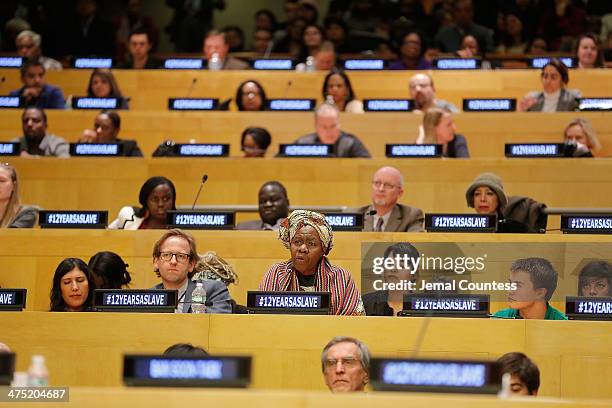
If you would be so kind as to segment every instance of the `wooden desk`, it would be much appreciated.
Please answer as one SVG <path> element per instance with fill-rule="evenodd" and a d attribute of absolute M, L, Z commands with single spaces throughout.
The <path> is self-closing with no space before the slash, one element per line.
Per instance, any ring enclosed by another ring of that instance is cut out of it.
<path fill-rule="evenodd" d="M 7 312 L 2 315 L 3 339 L 18 355 L 17 370 L 25 371 L 33 353 L 46 355 L 52 385 L 109 387 L 121 385 L 122 353 L 159 353 L 175 342 L 190 342 L 204 347 L 214 354 L 228 353 L 254 355 L 252 387 L 258 389 L 275 389 L 324 390 L 320 362 L 321 349 L 335 335 L 348 335 L 356 337 L 367 343 L 373 356 L 411 356 L 424 320 L 420 318 L 243 315 L 170 315 L 164 314 Z M 522 351 L 534 359 L 541 369 L 540 395 L 568 398 L 611 398 L 612 391 L 609 385 L 612 354 L 612 332 L 607 322 L 494 320 L 437 318 L 430 321 L 419 354 L 425 357 L 494 359 L 509 351 Z"/>

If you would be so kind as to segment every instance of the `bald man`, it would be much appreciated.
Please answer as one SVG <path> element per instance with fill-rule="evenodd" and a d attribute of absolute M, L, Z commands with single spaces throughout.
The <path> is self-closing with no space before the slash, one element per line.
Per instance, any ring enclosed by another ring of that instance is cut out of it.
<path fill-rule="evenodd" d="M 335 106 L 326 103 L 319 106 L 315 112 L 315 133 L 308 134 L 297 139 L 294 144 L 332 144 L 331 154 L 336 157 L 355 157 L 370 158 L 371 156 L 368 150 L 356 136 L 342 131 L 340 127 L 339 112 Z"/>
<path fill-rule="evenodd" d="M 414 207 L 398 204 L 398 200 L 403 194 L 404 179 L 401 173 L 397 168 L 387 166 L 379 169 L 374 175 L 372 183 L 372 204 L 361 208 L 361 211 L 364 215 L 364 231 L 387 232 L 422 232 L 423 228 L 424 216 L 422 210 Z"/>
<path fill-rule="evenodd" d="M 432 77 L 427 74 L 418 73 L 412 76 L 409 83 L 410 98 L 414 100 L 414 111 L 418 112 L 420 111 L 424 112 L 433 107 L 439 108 L 450 112 L 457 113 L 459 112 L 456 106 L 449 102 L 440 99 L 436 99 L 435 94 L 435 89 Z"/>

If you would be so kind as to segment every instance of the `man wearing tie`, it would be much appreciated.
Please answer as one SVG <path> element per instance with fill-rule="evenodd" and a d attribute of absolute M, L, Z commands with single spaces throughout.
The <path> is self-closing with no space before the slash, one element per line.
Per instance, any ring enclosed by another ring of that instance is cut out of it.
<path fill-rule="evenodd" d="M 399 170 L 393 167 L 386 166 L 379 169 L 374 175 L 372 183 L 372 204 L 361 208 L 361 211 L 364 215 L 364 231 L 387 232 L 422 232 L 424 217 L 422 210 L 417 208 L 396 203 L 403 194 L 403 188 L 404 182 L 403 177 Z"/>

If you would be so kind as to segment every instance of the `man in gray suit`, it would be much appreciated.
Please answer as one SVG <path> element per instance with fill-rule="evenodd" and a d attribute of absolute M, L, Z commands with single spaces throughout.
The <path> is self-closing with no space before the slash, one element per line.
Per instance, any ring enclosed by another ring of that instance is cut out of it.
<path fill-rule="evenodd" d="M 221 70 L 247 70 L 250 68 L 248 63 L 234 57 L 228 55 L 229 49 L 229 45 L 227 41 L 226 33 L 214 30 L 208 33 L 204 41 L 203 48 L 203 52 L 208 62 L 212 59 L 213 54 L 217 54 L 222 63 Z"/>
<path fill-rule="evenodd" d="M 286 189 L 279 181 L 271 181 L 263 184 L 260 189 L 258 195 L 260 220 L 255 220 L 243 222 L 236 226 L 236 230 L 278 230 L 281 221 L 287 217 L 289 212 L 289 202 Z"/>
<path fill-rule="evenodd" d="M 178 290 L 178 306 L 175 313 L 191 313 L 192 293 L 197 284 L 191 280 L 198 257 L 195 240 L 193 236 L 178 229 L 171 229 L 162 236 L 156 243 L 153 250 L 153 266 L 157 275 L 163 281 L 152 289 L 173 289 Z M 225 284 L 219 281 L 204 279 L 203 284 L 206 295 L 206 313 L 232 313 L 232 300 Z"/>
<path fill-rule="evenodd" d="M 364 231 L 389 232 L 422 232 L 424 217 L 422 210 L 417 208 L 396 203 L 403 194 L 403 189 L 404 181 L 401 173 L 397 168 L 387 166 L 379 169 L 374 175 L 372 183 L 372 204 L 361 208 L 364 215 Z"/>

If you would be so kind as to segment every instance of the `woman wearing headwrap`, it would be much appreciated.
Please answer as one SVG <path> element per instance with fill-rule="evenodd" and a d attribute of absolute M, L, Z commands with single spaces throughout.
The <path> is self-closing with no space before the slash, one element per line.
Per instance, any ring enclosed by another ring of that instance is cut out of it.
<path fill-rule="evenodd" d="M 322 291 L 331 293 L 330 306 L 330 314 L 339 315 L 364 315 L 364 309 L 360 294 L 356 284 L 349 272 L 339 267 L 331 265 L 326 256 L 330 251 L 333 245 L 333 236 L 331 227 L 322 214 L 304 210 L 295 210 L 281 224 L 279 230 L 279 238 L 292 255 L 290 260 L 272 265 L 259 285 L 259 290 L 266 291 Z"/>

